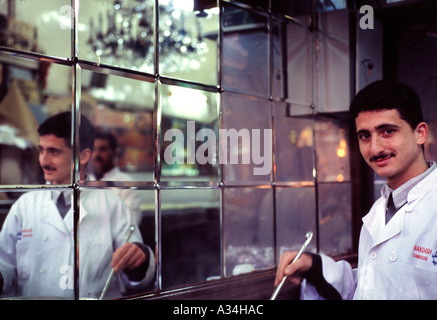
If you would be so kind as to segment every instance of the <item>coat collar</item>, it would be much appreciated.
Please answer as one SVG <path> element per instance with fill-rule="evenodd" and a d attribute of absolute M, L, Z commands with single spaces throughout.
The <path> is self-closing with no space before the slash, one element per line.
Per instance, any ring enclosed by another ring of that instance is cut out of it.
<path fill-rule="evenodd" d="M 73 211 L 71 208 L 63 219 L 62 219 L 56 207 L 56 201 L 61 191 L 57 190 L 52 190 L 45 195 L 44 205 L 46 208 L 43 213 L 43 220 L 55 227 L 64 233 L 69 234 L 73 233 L 74 226 Z M 82 205 L 83 201 L 87 196 L 87 191 L 81 191 L 80 196 L 80 209 L 79 225 L 87 214 L 88 214 L 86 208 Z"/>
<path fill-rule="evenodd" d="M 437 187 L 437 170 L 433 170 L 431 173 L 416 185 L 408 192 L 406 205 L 401 208 L 387 224 L 385 222 L 385 197 L 380 197 L 375 203 L 371 210 L 363 219 L 363 226 L 367 229 L 373 240 L 373 247 L 397 235 L 403 230 L 404 226 L 405 215 L 411 212 L 419 199 L 423 198 L 428 193 Z M 436 167 L 436 162 L 431 165 Z"/>

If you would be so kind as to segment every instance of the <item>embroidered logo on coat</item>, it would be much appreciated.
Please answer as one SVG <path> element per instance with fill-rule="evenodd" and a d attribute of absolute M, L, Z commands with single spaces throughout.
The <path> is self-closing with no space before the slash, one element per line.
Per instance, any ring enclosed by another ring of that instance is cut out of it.
<path fill-rule="evenodd" d="M 434 266 L 437 266 L 437 250 L 432 256 L 432 261 Z"/>
<path fill-rule="evenodd" d="M 17 233 L 17 240 L 21 240 L 22 238 L 31 237 L 32 237 L 32 233 L 33 233 L 32 229 L 23 229 L 22 231 Z"/>
<path fill-rule="evenodd" d="M 425 261 L 428 261 L 432 253 L 432 249 L 417 245 L 414 245 L 414 247 L 412 257 L 418 259 Z M 433 262 L 434 264 L 434 261 Z"/>

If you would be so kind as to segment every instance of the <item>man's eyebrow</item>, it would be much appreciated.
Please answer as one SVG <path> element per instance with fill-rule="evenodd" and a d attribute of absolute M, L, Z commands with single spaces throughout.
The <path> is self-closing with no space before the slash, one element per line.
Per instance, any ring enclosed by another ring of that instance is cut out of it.
<path fill-rule="evenodd" d="M 385 123 L 380 125 L 374 128 L 378 131 L 380 131 L 389 128 L 394 129 L 398 129 L 399 127 L 398 125 L 390 123 Z M 356 132 L 357 136 L 358 135 L 360 134 L 369 132 L 369 130 L 365 129 L 361 129 Z"/>
<path fill-rule="evenodd" d="M 46 150 L 51 152 L 56 151 L 63 151 L 59 148 L 53 147 L 49 147 L 45 149 Z M 44 148 L 40 145 L 37 146 L 39 147 L 37 147 L 39 151 L 44 150 Z"/>
<path fill-rule="evenodd" d="M 356 134 L 358 135 L 366 133 L 370 132 L 369 131 L 365 129 L 361 129 L 357 131 Z"/>
<path fill-rule="evenodd" d="M 399 128 L 399 126 L 395 124 L 389 123 L 385 123 L 387 124 L 382 124 L 376 127 L 375 129 L 379 131 L 383 130 L 388 128 L 395 129 Z"/>

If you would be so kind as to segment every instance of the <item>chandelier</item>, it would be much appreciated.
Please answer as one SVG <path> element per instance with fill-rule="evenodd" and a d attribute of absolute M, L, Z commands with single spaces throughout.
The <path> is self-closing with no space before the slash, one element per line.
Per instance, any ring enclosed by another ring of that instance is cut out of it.
<path fill-rule="evenodd" d="M 129 2 L 125 0 L 115 0 L 112 7 L 105 14 L 99 13 L 97 22 L 90 20 L 90 35 L 87 42 L 98 61 L 113 65 L 152 73 L 154 60 L 154 0 L 135 0 Z M 205 59 L 205 53 L 209 51 L 202 35 L 201 26 L 191 6 L 191 11 L 174 4 L 177 2 L 186 4 L 191 1 L 183 0 L 176 1 L 170 0 L 164 1 L 160 0 L 158 10 L 159 67 L 166 72 L 184 71 L 199 68 L 201 60 Z M 103 31 L 104 25 L 108 27 Z M 186 23 L 189 18 L 190 22 Z"/>

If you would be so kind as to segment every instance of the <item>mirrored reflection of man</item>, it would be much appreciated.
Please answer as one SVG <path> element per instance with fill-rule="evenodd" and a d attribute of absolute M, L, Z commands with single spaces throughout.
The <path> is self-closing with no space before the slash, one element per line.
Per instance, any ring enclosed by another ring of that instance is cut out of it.
<path fill-rule="evenodd" d="M 0 234 L 0 268 L 2 289 L 4 296 L 74 298 L 73 272 L 75 246 L 73 239 L 73 211 L 70 203 L 65 211 L 57 207 L 58 197 L 67 194 L 63 201 L 71 202 L 71 191 L 47 190 L 29 192 L 23 195 L 15 202 L 7 216 Z M 125 289 L 145 286 L 153 279 L 155 266 L 152 252 L 150 248 L 142 244 L 141 236 L 129 210 L 118 197 L 98 190 L 81 190 L 80 195 L 78 242 L 79 242 L 79 296 L 85 298 L 99 298 L 112 268 L 116 272 L 104 298 L 120 297 Z M 43 122 L 39 128 L 39 162 L 48 184 L 71 185 L 71 113 L 66 112 L 54 116 Z M 84 178 L 86 164 L 90 160 L 94 141 L 94 128 L 86 118 L 82 115 L 80 129 L 80 151 L 78 155 L 81 179 Z M 125 243 L 131 224 L 136 227 L 129 243 Z"/>
<path fill-rule="evenodd" d="M 101 132 L 96 132 L 96 138 L 94 143 L 94 147 L 91 164 L 92 171 L 89 175 L 88 179 L 92 180 L 113 181 L 132 181 L 133 179 L 127 174 L 120 170 L 116 163 L 117 159 L 117 149 L 118 145 L 115 137 L 112 133 L 103 131 Z M 123 189 L 110 190 L 115 192 L 126 204 L 139 225 L 141 221 L 140 200 L 139 193 L 133 190 Z"/>

